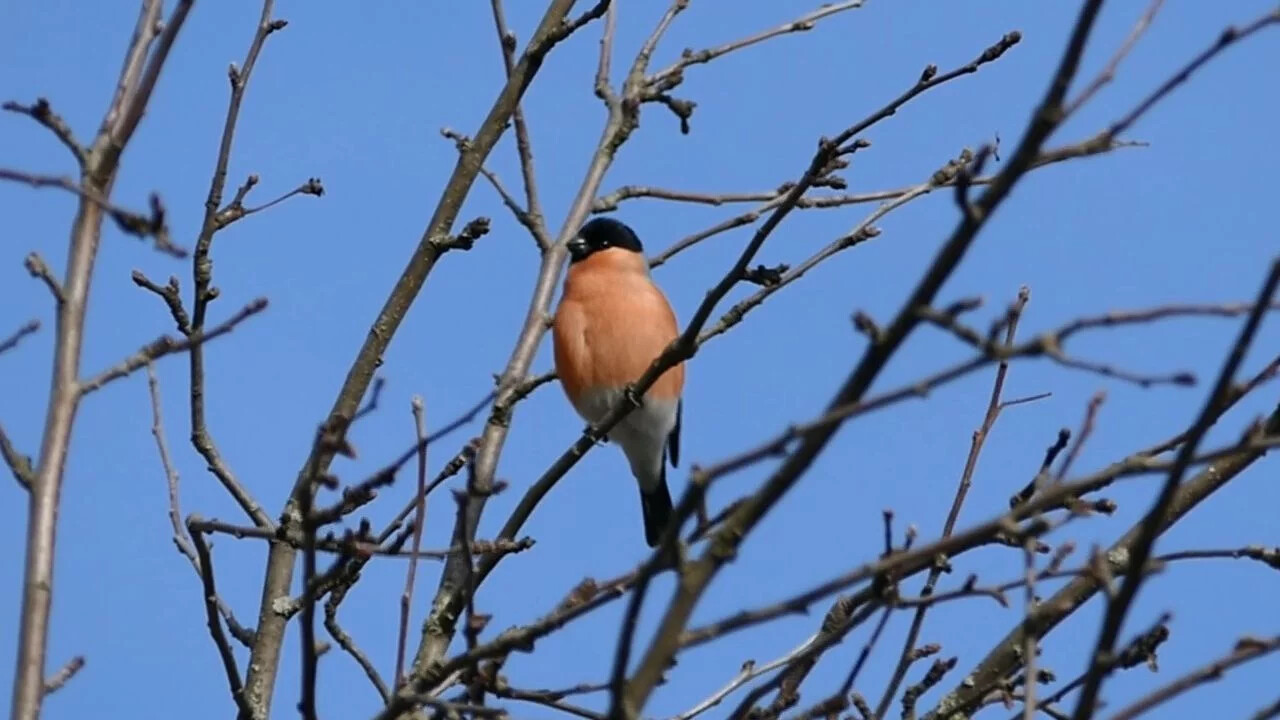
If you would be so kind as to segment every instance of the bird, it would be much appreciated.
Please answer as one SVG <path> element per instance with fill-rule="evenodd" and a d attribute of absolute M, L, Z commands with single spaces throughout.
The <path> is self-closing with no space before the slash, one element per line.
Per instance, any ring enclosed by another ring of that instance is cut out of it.
<path fill-rule="evenodd" d="M 595 218 L 583 225 L 567 245 L 570 260 L 560 301 L 552 318 L 554 364 L 562 389 L 579 416 L 591 424 L 598 423 L 679 334 L 676 316 L 663 291 L 652 281 L 641 241 L 629 226 L 613 218 Z M 674 511 L 666 476 L 666 461 L 678 468 L 685 373 L 683 362 L 670 368 L 639 398 L 640 403 L 607 433 L 607 439 L 621 448 L 639 487 L 645 537 L 648 547 L 656 547 Z"/>

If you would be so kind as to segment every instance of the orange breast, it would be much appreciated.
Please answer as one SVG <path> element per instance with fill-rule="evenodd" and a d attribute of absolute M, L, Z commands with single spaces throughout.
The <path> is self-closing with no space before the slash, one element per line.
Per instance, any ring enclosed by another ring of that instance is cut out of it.
<path fill-rule="evenodd" d="M 571 398 L 581 397 L 584 392 L 599 388 L 619 388 L 638 379 L 679 333 L 674 314 L 664 295 L 648 278 L 643 257 L 626 251 L 614 249 L 599 252 L 571 266 L 566 277 L 564 293 L 554 318 L 553 335 L 556 370 L 565 391 Z M 684 383 L 684 368 L 682 363 L 666 371 L 645 395 L 669 399 L 679 398 Z"/>

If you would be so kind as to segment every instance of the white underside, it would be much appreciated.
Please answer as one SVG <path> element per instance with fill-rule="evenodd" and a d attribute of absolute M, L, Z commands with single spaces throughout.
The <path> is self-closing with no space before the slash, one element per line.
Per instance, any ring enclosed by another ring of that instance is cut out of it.
<path fill-rule="evenodd" d="M 633 474 L 644 490 L 654 489 L 661 482 L 664 458 L 663 452 L 666 441 L 676 422 L 678 401 L 667 401 L 645 397 L 640 407 L 633 410 L 608 433 L 608 438 L 622 449 L 628 460 Z M 574 404 L 579 416 L 593 424 L 603 418 L 622 395 L 622 390 L 597 390 L 587 392 Z"/>

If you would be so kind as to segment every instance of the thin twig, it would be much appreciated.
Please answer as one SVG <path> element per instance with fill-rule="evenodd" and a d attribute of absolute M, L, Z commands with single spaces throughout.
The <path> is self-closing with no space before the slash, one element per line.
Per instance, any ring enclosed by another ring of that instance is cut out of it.
<path fill-rule="evenodd" d="M 26 490 L 30 490 L 34 479 L 34 471 L 30 457 L 23 454 L 14 446 L 0 425 L 0 454 L 11 471 L 19 486 Z"/>
<path fill-rule="evenodd" d="M 78 655 L 73 657 L 49 678 L 45 681 L 44 692 L 46 696 L 58 691 L 68 683 L 86 664 L 86 658 L 82 655 Z"/>
<path fill-rule="evenodd" d="M 206 620 L 209 631 L 222 662 L 233 699 L 242 716 L 248 716 L 250 711 L 233 652 L 222 627 L 217 608 L 217 594 L 210 552 L 202 534 L 190 530 L 190 536 L 199 560 L 201 572 Z M 199 518 L 193 515 L 188 522 Z"/>
<path fill-rule="evenodd" d="M 85 148 L 75 139 L 73 131 L 62 117 L 53 111 L 49 102 L 45 97 L 40 97 L 29 107 L 13 101 L 7 101 L 0 105 L 0 109 L 29 116 L 38 123 L 51 131 L 71 152 L 79 167 L 83 168 L 88 160 Z"/>
<path fill-rule="evenodd" d="M 24 260 L 24 266 L 32 277 L 40 280 L 44 283 L 55 300 L 58 306 L 62 306 L 67 301 L 64 289 L 40 254 L 36 252 L 30 252 Z"/>
<path fill-rule="evenodd" d="M 1093 81 L 1083 89 L 1077 97 L 1066 105 L 1065 114 L 1071 115 L 1088 101 L 1103 87 L 1113 81 L 1119 66 L 1136 45 L 1139 40 L 1149 27 L 1162 7 L 1164 0 L 1152 0 L 1125 40 L 1112 56 L 1105 67 Z"/>
<path fill-rule="evenodd" d="M 795 648 L 778 658 L 759 666 L 753 661 L 745 661 L 738 673 L 724 686 L 691 708 L 675 716 L 672 720 L 688 720 L 718 705 L 731 693 L 755 679 L 792 662 L 808 649 L 817 638 L 815 633 Z"/>
<path fill-rule="evenodd" d="M 515 212 L 517 217 L 531 232 L 539 249 L 545 252 L 552 242 L 545 224 L 537 187 L 533 156 L 527 123 L 521 104 L 517 102 L 512 112 L 512 118 L 525 191 L 526 206 L 523 210 L 513 201 L 509 202 L 507 197 L 496 181 L 496 176 L 485 175 L 504 196 L 504 202 Z M 510 78 L 515 69 L 516 36 L 507 27 L 501 0 L 491 0 L 492 14 L 502 53 L 506 77 Z"/>
<path fill-rule="evenodd" d="M 87 395 L 99 389 L 109 382 L 124 377 L 169 354 L 192 350 L 233 330 L 242 322 L 252 316 L 266 309 L 268 302 L 266 298 L 258 298 L 245 306 L 225 321 L 207 331 L 196 331 L 184 338 L 176 338 L 167 335 L 159 338 L 125 359 L 118 364 L 80 383 L 77 389 L 81 395 Z"/>
<path fill-rule="evenodd" d="M 968 493 L 981 451 L 1000 413 L 1003 388 L 1008 371 L 1009 363 L 1006 358 L 998 364 L 989 401 L 980 425 L 973 433 L 970 446 L 950 509 L 944 522 L 942 533 L 943 538 L 949 537 L 954 530 L 960 511 Z M 915 612 L 893 673 L 876 708 L 877 716 L 884 717 L 910 667 L 910 657 L 916 646 L 928 606 L 920 606 Z M 1017 327 L 1030 296 L 1030 289 L 1023 285 L 1006 315 L 1004 345 L 1011 345 L 1015 339 Z M 921 592 L 922 597 L 928 597 L 933 593 L 945 565 L 945 559 L 931 569 Z"/>
<path fill-rule="evenodd" d="M 830 3 L 787 23 L 718 46 L 697 51 L 686 49 L 681 55 L 680 60 L 650 76 L 646 81 L 652 85 L 661 85 L 674 78 L 681 76 L 685 68 L 692 65 L 706 63 L 718 57 L 786 34 L 811 30 L 821 19 L 847 10 L 860 8 L 864 0 L 847 0 L 843 2 Z M 676 5 L 682 9 L 688 0 L 683 0 Z"/>
<path fill-rule="evenodd" d="M 214 216 L 215 229 L 220 229 L 238 220 L 248 216 L 268 209 L 296 195 L 308 195 L 322 197 L 325 191 L 320 178 L 313 177 L 290 191 L 260 206 L 249 208 L 244 207 L 243 200 L 248 190 L 258 183 L 257 175 L 251 175 L 243 187 L 239 190 L 231 203 L 226 207 L 218 211 Z"/>
<path fill-rule="evenodd" d="M 38 319 L 31 319 L 8 337 L 0 341 L 0 354 L 10 350 L 17 346 L 20 341 L 27 336 L 34 333 L 39 330 L 41 324 Z"/>
<path fill-rule="evenodd" d="M 168 498 L 168 512 L 173 533 L 172 539 L 177 550 L 188 559 L 198 576 L 201 572 L 201 567 L 197 554 L 182 520 L 179 491 L 180 482 L 178 473 L 172 463 L 163 427 L 158 379 L 152 364 L 147 363 L 148 386 L 152 415 L 152 432 L 166 479 Z M 254 631 L 241 625 L 227 604 L 219 596 L 215 602 L 233 637 L 247 647 L 252 647 Z"/>
<path fill-rule="evenodd" d="M 426 508 L 426 456 L 424 405 L 421 397 L 415 395 L 412 399 L 411 406 L 418 443 L 418 479 L 415 514 L 413 526 L 412 555 L 407 566 L 405 585 L 400 604 L 400 621 L 397 644 L 397 655 L 394 682 L 397 688 L 404 682 L 404 663 L 408 631 L 408 622 L 412 601 L 416 568 L 416 562 L 420 548 Z"/>
<path fill-rule="evenodd" d="M 186 258 L 188 251 L 172 243 L 166 220 L 165 208 L 156 194 L 150 196 L 150 212 L 145 214 L 125 209 L 112 203 L 91 185 L 75 183 L 71 178 L 36 174 L 0 167 L 0 179 L 24 183 L 35 188 L 45 188 L 50 187 L 62 189 L 95 204 L 111 218 L 122 232 L 143 239 L 152 238 L 156 250 L 176 258 Z"/>
<path fill-rule="evenodd" d="M 1112 716 L 1109 720 L 1130 720 L 1185 692 L 1205 683 L 1220 679 L 1226 671 L 1236 666 L 1280 650 L 1280 635 L 1269 638 L 1246 637 L 1239 640 L 1231 652 L 1203 667 L 1195 669 L 1127 706 Z"/>
<path fill-rule="evenodd" d="M 348 587 L 344 585 L 334 589 L 327 599 L 324 607 L 325 613 L 324 626 L 335 642 L 357 662 L 378 693 L 381 700 L 385 703 L 391 695 L 391 691 L 383 680 L 372 662 L 346 631 L 342 629 L 337 620 L 337 611 L 340 604 L 345 597 Z"/>

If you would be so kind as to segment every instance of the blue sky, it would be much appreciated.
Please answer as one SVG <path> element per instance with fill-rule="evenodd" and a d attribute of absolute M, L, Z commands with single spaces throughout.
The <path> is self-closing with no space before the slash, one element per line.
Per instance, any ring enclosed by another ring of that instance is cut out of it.
<path fill-rule="evenodd" d="M 267 41 L 242 111 L 228 186 L 256 172 L 260 202 L 319 175 L 328 191 L 322 199 L 303 197 L 235 224 L 216 237 L 214 322 L 260 294 L 271 308 L 208 349 L 208 426 L 233 470 L 276 513 L 369 325 L 419 237 L 456 158 L 440 127 L 474 133 L 501 83 L 502 69 L 487 2 L 309 3 L 281 0 L 276 11 L 290 26 Z M 1022 326 L 1026 335 L 1084 314 L 1177 301 L 1226 302 L 1252 298 L 1275 251 L 1273 124 L 1280 97 L 1267 89 L 1267 70 L 1280 64 L 1280 38 L 1273 30 L 1229 50 L 1131 130 L 1151 145 L 1036 171 L 1017 187 L 940 297 L 985 296 L 984 324 L 1026 283 L 1033 295 Z M 819 26 L 690 70 L 678 94 L 699 103 L 688 137 L 665 110 L 650 107 L 604 182 L 720 192 L 768 190 L 802 172 L 819 135 L 836 133 L 908 88 L 928 62 L 950 70 L 1015 28 L 1024 40 L 997 63 L 931 92 L 873 130 L 846 177 L 857 192 L 919 183 L 957 152 L 997 136 L 1011 149 L 1061 52 L 1077 2 L 890 3 L 874 0 Z M 204 622 L 198 580 L 170 543 L 164 479 L 154 447 L 145 378 L 138 374 L 86 399 L 75 429 L 59 528 L 50 669 L 81 653 L 89 665 L 47 704 L 46 717 L 218 717 L 234 711 Z M 833 259 L 706 346 L 688 368 L 680 492 L 690 463 L 715 461 L 819 412 L 865 346 L 848 322 L 854 309 L 887 320 L 956 220 L 950 193 L 935 193 L 882 219 L 883 235 Z M 696 625 L 837 574 L 879 552 L 883 507 L 930 539 L 939 532 L 992 379 L 987 372 L 847 426 L 806 477 L 763 522 L 696 609 Z M 482 396 L 505 363 L 527 307 L 539 259 L 531 241 L 481 180 L 460 217 L 492 216 L 495 229 L 468 254 L 449 254 L 434 271 L 385 357 L 383 408 L 352 433 L 361 457 L 334 466 L 354 481 L 413 441 L 409 396 L 425 396 L 430 426 L 442 425 Z M 241 61 L 260 9 L 256 0 L 196 4 L 123 163 L 115 200 L 139 208 L 153 189 L 166 200 L 175 237 L 189 246 L 197 231 L 226 105 L 226 64 Z M 1143 389 L 1035 361 L 1015 364 L 1005 388 L 1009 397 L 1051 392 L 1051 398 L 1005 411 L 984 453 L 960 525 L 990 518 L 1027 479 L 1059 427 L 1077 425 L 1090 394 L 1105 388 L 1109 397 L 1076 469 L 1091 469 L 1175 432 L 1193 419 L 1208 387 Z M 537 547 L 502 564 L 476 598 L 495 632 L 542 615 L 584 576 L 613 577 L 644 557 L 638 501 L 621 454 L 609 446 L 592 453 L 559 484 L 526 526 Z M 50 2 L 7 6 L 0 24 L 0 97 L 28 102 L 44 94 L 84 140 L 98 127 L 135 17 L 135 2 Z M 47 388 L 54 316 L 47 292 L 22 269 L 21 258 L 35 249 L 61 274 L 74 198 L 65 193 L 0 184 L 0 336 L 35 316 L 46 328 L 0 359 L 0 422 L 20 449 L 36 454 Z M 1132 669 L 1103 688 L 1112 709 L 1228 648 L 1243 633 L 1274 634 L 1279 575 L 1251 563 L 1208 561 L 1171 568 L 1141 592 L 1123 638 L 1172 610 L 1172 636 L 1160 652 L 1160 676 Z M 604 117 L 591 89 L 599 25 L 557 47 L 526 97 L 542 196 L 553 229 L 577 190 Z M 90 374 L 173 328 L 163 304 L 129 282 L 133 268 L 159 280 L 178 274 L 189 293 L 190 268 L 107 226 L 93 287 L 83 365 Z M 1050 142 L 1082 140 L 1119 116 L 1230 23 L 1252 19 L 1272 3 L 1171 1 L 1111 84 Z M 1192 319 L 1080 337 L 1072 351 L 1139 371 L 1190 370 L 1211 379 L 1240 322 Z M 675 714 L 722 686 L 746 659 L 767 662 L 813 633 L 827 602 L 812 611 L 685 653 L 645 715 Z M 1275 461 L 1265 459 L 1159 541 L 1158 551 L 1277 543 Z M 582 425 L 554 385 L 521 404 L 498 472 L 513 488 L 490 503 L 479 535 L 491 538 L 528 484 L 578 435 Z M 532 688 L 606 680 L 622 604 L 613 604 L 507 663 L 511 685 Z M 684 48 L 716 45 L 808 12 L 808 2 L 695 0 L 670 31 L 653 64 L 662 68 Z M 172 357 L 159 364 L 167 434 L 182 476 L 183 512 L 243 521 L 187 442 L 186 362 Z M 404 561 L 373 562 L 342 608 L 343 624 L 390 677 Z M 948 689 L 1021 615 L 971 599 L 933 610 L 921 638 L 961 658 Z M 751 235 L 746 228 L 707 241 L 654 273 L 684 322 Z M 14 483 L 0 483 L 0 580 L 0 646 L 15 645 L 26 496 Z M 1280 667 L 1273 658 L 1241 669 L 1180 702 L 1177 717 L 1241 717 L 1272 698 L 1258 692 Z M 797 262 L 857 223 L 873 206 L 795 213 L 760 252 L 760 263 Z M 637 200 L 617 213 L 655 250 L 742 210 Z M 220 590 L 246 624 L 255 620 L 266 545 L 219 537 L 213 549 Z M 0 117 L 0 166 L 69 175 L 68 153 L 29 118 Z M 333 651 L 322 660 L 319 701 L 323 717 L 365 717 L 378 700 L 351 659 Z M 1107 490 L 1121 508 L 1115 516 L 1074 523 L 1050 539 L 1108 543 L 1146 510 L 1157 482 L 1148 477 Z M 885 390 L 965 356 L 954 342 L 926 329 L 913 336 L 875 386 Z M 1097 629 L 1097 599 L 1046 642 L 1042 662 L 1064 679 L 1078 674 Z M 1107 4 L 1080 75 L 1095 75 L 1144 9 L 1137 1 Z M 803 688 L 810 703 L 835 689 L 870 631 L 863 627 L 828 655 Z M 624 2 L 619 15 L 616 78 L 666 4 Z M 993 548 L 965 556 L 952 583 L 975 571 L 988 583 L 1019 576 L 1021 554 Z M 897 615 L 857 687 L 874 698 L 890 672 L 909 616 Z M 1209 437 L 1224 443 L 1277 400 L 1270 386 L 1241 404 Z M 296 628 L 291 628 L 274 711 L 288 718 L 297 699 Z M 424 547 L 443 547 L 452 526 L 453 503 L 439 494 L 430 505 Z M 717 507 L 756 486 L 770 465 L 728 478 L 711 495 Z M 488 162 L 514 191 L 520 174 L 510 133 Z M 1280 329 L 1268 321 L 1244 367 L 1251 374 L 1276 353 Z M 524 42 L 543 4 L 511 1 L 507 16 Z M 650 633 L 672 585 L 666 577 L 653 587 L 639 630 Z M 368 510 L 377 525 L 402 505 L 409 475 Z M 419 612 L 435 589 L 436 566 L 419 568 Z M 462 433 L 430 451 L 434 470 L 470 435 Z M 517 717 L 545 717 L 542 707 L 516 705 Z M 541 348 L 533 370 L 550 368 L 550 348 Z M 0 673 L 11 678 L 12 651 L 4 653 Z"/>

